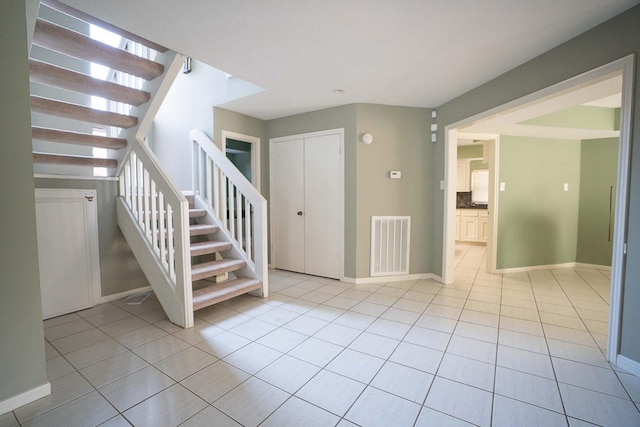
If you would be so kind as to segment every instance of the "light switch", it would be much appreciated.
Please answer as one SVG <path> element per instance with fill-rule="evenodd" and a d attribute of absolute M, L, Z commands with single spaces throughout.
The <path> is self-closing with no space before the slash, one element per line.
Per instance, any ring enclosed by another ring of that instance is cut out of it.
<path fill-rule="evenodd" d="M 440 190 L 444 190 L 445 188 L 445 182 L 444 180 L 440 180 Z"/>
<path fill-rule="evenodd" d="M 501 192 L 504 192 L 506 188 L 506 183 L 504 182 L 500 182 L 500 183 L 499 187 Z"/>
<path fill-rule="evenodd" d="M 389 171 L 389 177 L 392 179 L 401 179 L 401 171 Z"/>
<path fill-rule="evenodd" d="M 568 183 L 564 183 L 564 184 L 563 188 L 565 192 L 569 191 L 569 185 Z"/>

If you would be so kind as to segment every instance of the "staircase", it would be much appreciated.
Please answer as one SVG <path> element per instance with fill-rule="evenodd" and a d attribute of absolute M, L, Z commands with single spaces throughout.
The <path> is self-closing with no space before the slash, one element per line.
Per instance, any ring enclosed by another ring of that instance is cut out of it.
<path fill-rule="evenodd" d="M 195 158 L 193 162 L 209 162 L 207 168 L 194 167 L 194 182 L 199 184 L 190 195 L 183 195 L 166 176 L 144 139 L 156 113 L 183 62 L 183 56 L 54 0 L 41 0 L 29 62 L 32 91 L 31 97 L 34 170 L 36 174 L 75 177 L 98 175 L 112 177 L 119 181 L 119 195 L 116 201 L 118 224 L 170 320 L 181 327 L 193 327 L 193 311 L 248 292 L 267 297 L 266 240 L 266 201 L 242 176 L 221 152 L 212 154 L 217 148 L 204 135 L 197 134 L 198 144 L 211 145 L 202 150 L 209 154 Z M 91 37 L 92 25 L 115 33 L 118 46 L 114 47 Z M 106 80 L 91 74 L 95 63 L 107 67 Z M 210 155 L 217 159 L 214 167 Z M 208 194 L 199 194 L 204 187 Z"/>

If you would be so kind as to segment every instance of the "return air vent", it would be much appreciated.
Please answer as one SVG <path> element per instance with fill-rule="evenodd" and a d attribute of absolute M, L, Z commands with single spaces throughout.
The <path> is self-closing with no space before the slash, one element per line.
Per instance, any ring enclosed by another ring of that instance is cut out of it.
<path fill-rule="evenodd" d="M 410 216 L 371 216 L 371 249 L 370 272 L 370 276 L 383 276 L 402 275 L 409 274 L 410 224 L 411 220 Z"/>

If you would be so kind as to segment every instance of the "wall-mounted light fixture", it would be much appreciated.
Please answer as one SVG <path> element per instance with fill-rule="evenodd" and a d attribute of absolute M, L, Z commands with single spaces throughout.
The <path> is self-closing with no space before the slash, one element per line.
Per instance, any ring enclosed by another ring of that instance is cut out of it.
<path fill-rule="evenodd" d="M 370 133 L 363 133 L 360 139 L 362 143 L 368 145 L 372 143 L 374 139 L 373 135 Z"/>
<path fill-rule="evenodd" d="M 192 70 L 192 58 L 190 57 L 186 57 L 184 60 L 182 70 L 183 73 L 186 74 L 190 73 Z"/>

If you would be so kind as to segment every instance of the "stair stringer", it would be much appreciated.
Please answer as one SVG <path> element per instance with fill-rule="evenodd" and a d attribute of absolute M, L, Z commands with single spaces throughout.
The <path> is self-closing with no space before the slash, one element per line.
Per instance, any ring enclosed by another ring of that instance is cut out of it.
<path fill-rule="evenodd" d="M 234 272 L 235 276 L 247 277 L 261 281 L 263 285 L 260 289 L 250 292 L 250 294 L 264 298 L 268 297 L 268 277 L 266 273 L 260 274 L 256 269 L 255 263 L 246 255 L 246 253 L 238 248 L 238 242 L 230 236 L 229 232 L 219 219 L 210 211 L 207 202 L 202 199 L 199 195 L 194 195 L 194 208 L 203 209 L 208 213 L 205 217 L 198 218 L 198 222 L 211 225 L 215 225 L 219 227 L 219 231 L 216 233 L 217 239 L 215 239 L 231 243 L 232 248 L 220 253 L 226 258 L 240 259 L 246 262 L 247 266 Z"/>
<path fill-rule="evenodd" d="M 117 218 L 118 224 L 170 321 L 184 328 L 193 327 L 194 318 L 193 314 L 188 201 L 163 171 L 157 159 L 144 140 L 153 120 L 165 97 L 182 66 L 183 56 L 174 52 L 169 51 L 156 59 L 165 65 L 165 71 L 163 75 L 143 84 L 142 89 L 151 95 L 150 101 L 131 110 L 130 114 L 139 117 L 138 126 L 121 131 L 118 137 L 128 140 L 128 145 L 123 154 L 117 153 L 119 166 L 116 172 L 120 185 L 117 207 Z M 156 217 L 149 210 L 149 205 L 157 202 L 159 193 L 173 212 L 174 233 L 167 251 L 174 253 L 165 257 L 175 260 L 174 274 L 157 249 L 152 247 L 151 222 Z M 127 172 L 131 181 L 131 164 L 140 165 L 144 168 L 143 181 L 136 184 L 136 188 L 127 187 Z M 135 214 L 132 205 L 144 199 L 146 212 Z M 151 180 L 154 184 L 153 188 L 148 186 Z"/>

